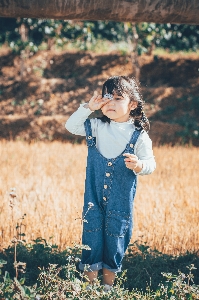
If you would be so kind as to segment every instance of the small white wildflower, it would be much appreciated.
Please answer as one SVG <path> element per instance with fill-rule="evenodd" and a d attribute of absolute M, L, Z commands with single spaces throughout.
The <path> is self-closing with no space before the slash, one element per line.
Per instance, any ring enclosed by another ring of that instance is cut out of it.
<path fill-rule="evenodd" d="M 82 260 L 80 258 L 76 257 L 75 258 L 75 262 L 80 262 Z"/>
<path fill-rule="evenodd" d="M 14 206 L 17 199 L 16 188 L 11 188 L 9 194 L 9 198 L 10 204 L 9 204 L 12 209 L 13 207 Z"/>
<path fill-rule="evenodd" d="M 193 133 L 195 136 L 198 136 L 199 133 L 198 130 L 194 130 Z"/>
<path fill-rule="evenodd" d="M 17 238 L 15 237 L 10 241 L 15 244 L 16 243 L 18 242 Z"/>
<path fill-rule="evenodd" d="M 12 188 L 11 187 L 10 192 L 9 194 L 11 198 L 16 198 L 17 196 L 16 192 L 16 188 Z"/>
<path fill-rule="evenodd" d="M 37 101 L 39 105 L 43 105 L 44 101 L 43 99 L 40 99 Z"/>

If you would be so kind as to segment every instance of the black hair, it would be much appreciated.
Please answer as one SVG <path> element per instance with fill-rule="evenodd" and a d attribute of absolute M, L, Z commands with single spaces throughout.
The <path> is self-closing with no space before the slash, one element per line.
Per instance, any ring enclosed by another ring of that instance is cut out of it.
<path fill-rule="evenodd" d="M 134 77 L 120 76 L 115 76 L 108 78 L 104 83 L 102 89 L 102 98 L 106 93 L 113 94 L 117 94 L 118 96 L 122 96 L 125 94 L 129 95 L 130 101 L 134 101 L 137 102 L 137 106 L 133 111 L 132 109 L 129 115 L 133 117 L 134 121 L 134 125 L 139 129 L 143 129 L 147 131 L 150 129 L 150 124 L 148 118 L 147 118 L 143 109 L 144 107 L 144 101 L 141 94 L 139 84 Z M 110 124 L 110 119 L 107 117 L 103 115 L 100 119 L 104 122 L 109 122 Z"/>

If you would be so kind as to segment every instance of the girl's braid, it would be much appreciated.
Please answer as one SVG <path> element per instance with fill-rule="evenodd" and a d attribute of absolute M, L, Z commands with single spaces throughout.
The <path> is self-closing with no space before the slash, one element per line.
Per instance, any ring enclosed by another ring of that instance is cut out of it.
<path fill-rule="evenodd" d="M 143 109 L 144 107 L 144 101 L 142 100 L 143 101 L 138 101 L 138 103 L 137 107 L 133 110 L 131 110 L 130 114 L 134 119 L 134 124 L 137 128 L 141 128 L 148 132 L 150 128 L 150 124 L 148 118 L 147 118 Z"/>

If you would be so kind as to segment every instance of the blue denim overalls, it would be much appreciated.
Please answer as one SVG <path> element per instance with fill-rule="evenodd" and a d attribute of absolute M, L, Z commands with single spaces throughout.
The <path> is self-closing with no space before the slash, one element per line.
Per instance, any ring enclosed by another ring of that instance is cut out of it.
<path fill-rule="evenodd" d="M 130 140 L 125 149 L 120 155 L 115 158 L 107 159 L 100 153 L 96 147 L 95 138 L 92 134 L 91 124 L 89 118 L 85 122 L 86 137 L 88 149 L 86 176 L 83 215 L 83 230 L 82 243 L 89 246 L 92 250 L 82 250 L 82 259 L 79 266 L 80 270 L 94 271 L 104 268 L 108 269 L 113 272 L 119 272 L 121 269 L 121 262 L 130 240 L 132 234 L 133 202 L 136 190 L 137 177 L 132 170 L 128 169 L 125 165 L 123 153 L 134 153 L 134 146 L 140 134 L 140 130 L 135 130 Z M 90 201 L 94 206 L 89 205 Z"/>

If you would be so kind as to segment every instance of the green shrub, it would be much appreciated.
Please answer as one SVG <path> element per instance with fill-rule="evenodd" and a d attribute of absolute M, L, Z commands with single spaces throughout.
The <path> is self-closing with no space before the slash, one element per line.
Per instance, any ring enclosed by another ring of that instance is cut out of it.
<path fill-rule="evenodd" d="M 84 247 L 76 245 L 73 247 L 68 247 L 63 251 L 59 251 L 57 245 L 52 245 L 44 239 L 38 238 L 30 244 L 18 243 L 9 247 L 0 253 L 0 299 L 87 299 L 152 299 L 180 299 L 199 299 L 199 276 L 195 269 L 199 267 L 199 259 L 197 253 L 188 253 L 175 257 L 163 254 L 155 250 L 151 250 L 145 243 L 135 243 L 129 247 L 128 253 L 125 257 L 123 265 L 124 270 L 116 279 L 113 289 L 109 292 L 105 293 L 101 284 L 100 279 L 95 281 L 91 290 L 86 289 L 87 283 L 83 275 L 78 269 L 78 263 L 80 259 L 81 251 Z M 26 263 L 26 271 L 24 274 L 21 267 L 22 263 L 16 261 L 13 269 L 14 256 L 19 261 Z M 16 265 L 18 265 L 18 272 L 16 277 Z"/>

